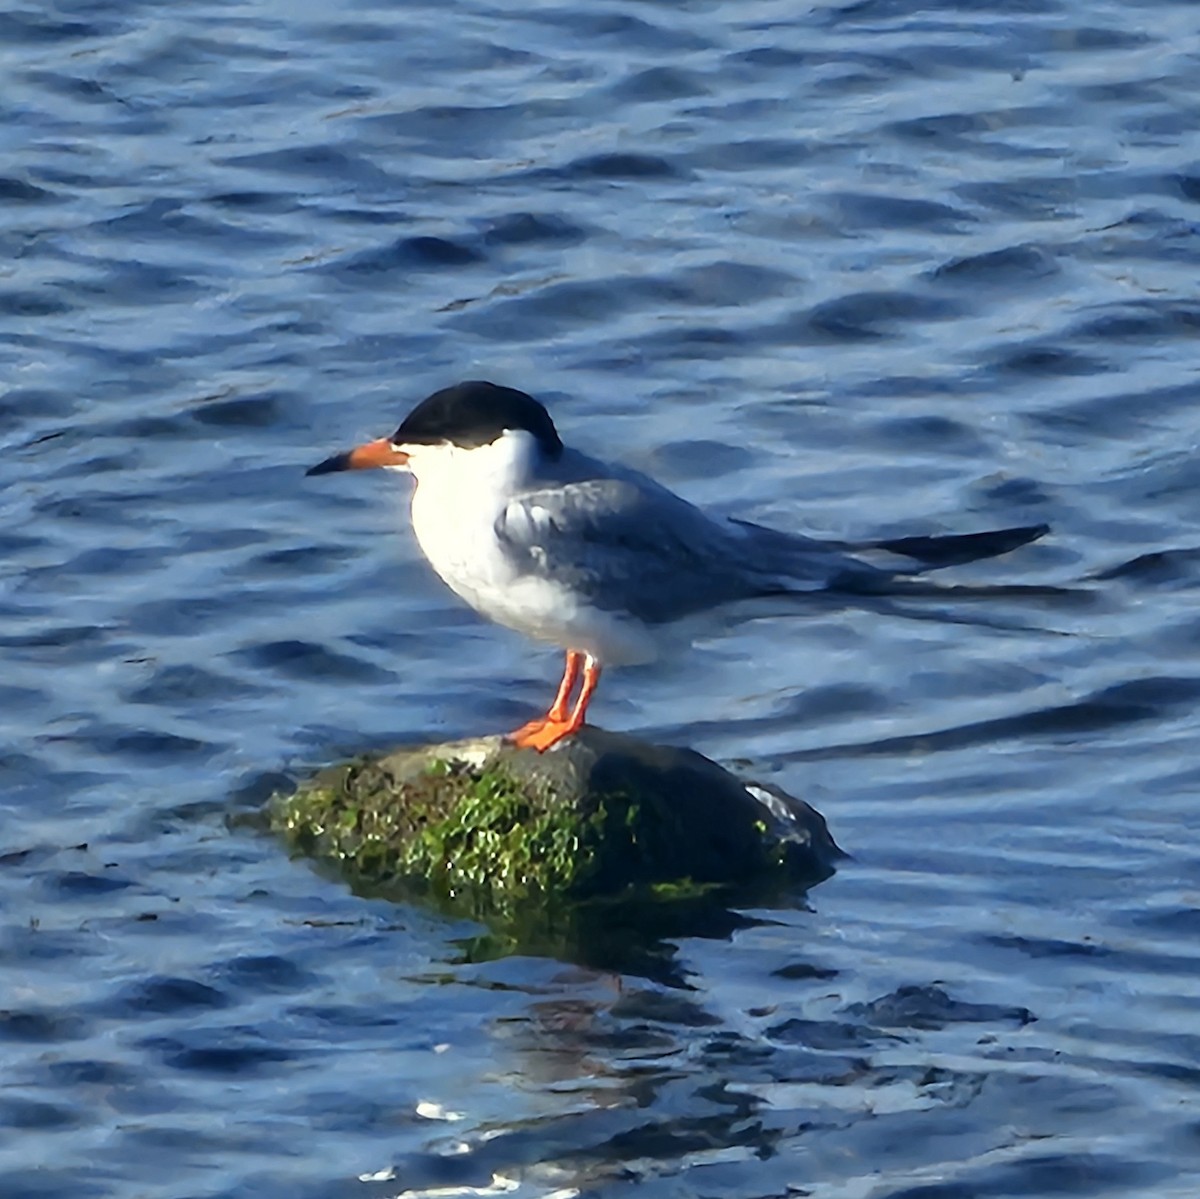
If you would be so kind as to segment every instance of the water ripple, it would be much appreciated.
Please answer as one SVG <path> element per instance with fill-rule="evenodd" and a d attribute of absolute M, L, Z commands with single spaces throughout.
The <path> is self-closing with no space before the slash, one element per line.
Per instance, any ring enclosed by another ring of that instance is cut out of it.
<path fill-rule="evenodd" d="M 538 4 L 526 10 L 358 3 L 335 13 L 191 0 L 169 6 L 99 3 L 19 7 L 1 15 L 0 267 L 0 717 L 0 989 L 0 1167 L 7 1197 L 173 1192 L 235 1196 L 692 1193 L 744 1196 L 1191 1195 L 1197 1170 L 1194 802 L 1194 712 L 1200 691 L 1194 380 L 1200 143 L 1191 4 L 878 0 L 796 5 Z M 480 928 L 348 891 L 259 836 L 256 806 L 305 767 L 370 746 L 514 725 L 547 700 L 553 661 L 476 619 L 433 581 L 403 528 L 406 489 L 369 476 L 307 481 L 302 469 L 341 447 L 389 432 L 423 393 L 471 375 L 529 387 L 549 402 L 570 441 L 623 457 L 701 502 L 821 536 L 856 538 L 1049 521 L 1048 539 L 947 582 L 1039 585 L 1068 592 L 912 610 L 810 604 L 718 628 L 682 659 L 606 679 L 598 720 L 695 746 L 812 800 L 852 855 L 832 881 L 776 910 L 675 916 L 634 928 L 596 919 L 525 955 Z"/>

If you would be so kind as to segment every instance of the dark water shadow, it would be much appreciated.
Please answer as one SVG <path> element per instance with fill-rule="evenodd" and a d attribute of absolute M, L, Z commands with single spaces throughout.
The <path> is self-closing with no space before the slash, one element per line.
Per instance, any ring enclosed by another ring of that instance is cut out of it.
<path fill-rule="evenodd" d="M 663 987 L 689 989 L 689 972 L 677 961 L 678 942 L 689 939 L 728 941 L 739 931 L 771 922 L 765 912 L 806 910 L 806 891 L 824 879 L 814 878 L 810 883 L 791 886 L 716 888 L 637 889 L 620 895 L 573 902 L 531 898 L 497 907 L 493 898 L 460 894 L 450 899 L 431 897 L 419 883 L 394 883 L 383 886 L 351 882 L 354 892 L 364 897 L 419 907 L 457 921 L 467 920 L 479 926 L 478 930 L 458 940 L 458 964 L 478 964 L 517 955 L 540 957 L 591 970 L 647 980 Z M 326 865 L 321 873 L 334 874 Z"/>

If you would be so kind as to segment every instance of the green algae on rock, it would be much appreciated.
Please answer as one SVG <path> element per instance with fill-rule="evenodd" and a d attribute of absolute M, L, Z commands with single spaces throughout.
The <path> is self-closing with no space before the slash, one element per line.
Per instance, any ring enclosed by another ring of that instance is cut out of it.
<path fill-rule="evenodd" d="M 289 796 L 273 800 L 270 821 L 296 851 L 336 863 L 355 884 L 377 892 L 399 887 L 474 914 L 506 912 L 525 901 L 592 900 L 636 891 L 657 898 L 695 895 L 711 888 L 810 884 L 829 876 L 840 854 L 817 811 L 773 788 L 745 783 L 695 751 L 649 744 L 632 737 L 589 727 L 545 754 L 515 749 L 499 736 L 398 750 L 325 769 Z"/>

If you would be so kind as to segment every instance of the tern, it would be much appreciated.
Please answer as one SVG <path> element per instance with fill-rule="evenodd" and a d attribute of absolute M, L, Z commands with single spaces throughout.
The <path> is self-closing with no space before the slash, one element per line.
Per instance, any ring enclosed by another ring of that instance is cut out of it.
<path fill-rule="evenodd" d="M 543 752 L 581 729 L 604 666 L 644 663 L 659 655 L 665 628 L 696 614 L 744 601 L 825 591 L 886 595 L 924 571 L 1000 555 L 1041 537 L 1049 526 L 1035 525 L 956 535 L 907 537 L 860 544 L 820 540 L 706 512 L 636 470 L 598 460 L 564 445 L 545 406 L 521 390 L 473 380 L 437 391 L 418 404 L 392 434 L 328 458 L 307 471 L 308 475 L 372 468 L 408 472 L 416 479 L 411 504 L 411 524 L 425 558 L 450 589 L 490 620 L 566 650 L 566 662 L 559 688 L 547 712 L 509 735 L 514 744 Z M 874 564 L 860 556 L 874 552 L 901 558 L 901 567 Z"/>

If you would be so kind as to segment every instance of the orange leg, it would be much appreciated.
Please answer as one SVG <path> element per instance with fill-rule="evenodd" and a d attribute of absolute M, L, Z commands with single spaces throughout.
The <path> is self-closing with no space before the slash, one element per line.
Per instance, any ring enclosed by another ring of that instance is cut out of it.
<path fill-rule="evenodd" d="M 584 655 L 578 651 L 568 650 L 562 679 L 554 701 L 546 715 L 530 721 L 510 735 L 508 739 L 519 745 L 524 739 L 538 732 L 549 722 L 560 722 L 566 719 L 571 695 L 578 677 L 581 663 Z"/>
<path fill-rule="evenodd" d="M 564 673 L 555 699 L 547 714 L 548 721 L 561 721 L 566 719 L 570 700 L 585 655 L 578 651 L 567 651 Z"/>
<path fill-rule="evenodd" d="M 561 687 L 554 706 L 543 721 L 531 723 L 539 727 L 526 726 L 512 735 L 510 740 L 520 748 L 532 748 L 542 752 L 579 730 L 585 722 L 587 707 L 599 681 L 602 667 L 591 655 L 570 651 L 563 682 L 565 687 L 569 675 L 572 688 L 579 669 L 578 658 L 583 657 L 583 683 L 578 697 L 570 714 L 566 715 L 566 698 L 570 693 L 570 688 Z M 572 655 L 576 659 L 572 666 Z"/>

